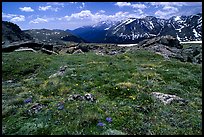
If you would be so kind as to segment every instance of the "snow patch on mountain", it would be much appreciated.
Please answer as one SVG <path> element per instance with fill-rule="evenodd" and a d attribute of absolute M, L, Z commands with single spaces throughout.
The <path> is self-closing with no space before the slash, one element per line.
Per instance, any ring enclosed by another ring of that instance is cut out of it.
<path fill-rule="evenodd" d="M 128 22 L 125 23 L 125 25 L 127 25 L 131 23 L 137 19 L 130 19 L 126 21 Z"/>
<path fill-rule="evenodd" d="M 196 33 L 198 32 L 194 29 L 193 28 L 194 35 L 196 38 L 202 36 L 198 33 Z"/>

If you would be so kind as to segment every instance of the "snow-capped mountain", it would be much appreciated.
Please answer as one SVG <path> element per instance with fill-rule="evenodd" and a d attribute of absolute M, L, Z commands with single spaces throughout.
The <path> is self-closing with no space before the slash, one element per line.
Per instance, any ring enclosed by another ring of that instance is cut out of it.
<path fill-rule="evenodd" d="M 111 21 L 109 20 L 105 21 L 102 21 L 98 23 L 91 26 L 84 26 L 71 31 L 70 30 L 66 30 L 67 32 L 71 32 L 72 34 L 77 35 L 89 42 L 94 42 L 98 43 L 100 42 L 104 42 L 104 39 L 108 29 L 110 28 L 118 22 Z"/>
<path fill-rule="evenodd" d="M 138 42 L 144 39 L 149 38 L 156 36 L 171 35 L 175 37 L 179 40 L 182 41 L 186 41 L 201 40 L 202 38 L 202 15 L 200 12 L 199 14 L 188 16 L 176 16 L 172 17 L 169 19 L 161 19 L 151 16 L 146 16 L 148 17 L 137 19 L 139 18 L 132 18 L 122 21 L 116 25 L 111 27 L 107 32 L 105 38 L 105 42 L 118 43 L 133 43 Z"/>
<path fill-rule="evenodd" d="M 168 19 L 162 19 L 151 16 L 147 16 L 143 18 L 131 18 L 124 20 L 116 22 L 110 21 L 103 21 L 91 26 L 86 26 L 78 28 L 70 32 L 81 37 L 87 41 L 89 42 L 116 43 L 136 43 L 144 39 L 154 37 L 156 36 L 171 35 L 181 41 L 192 41 L 201 40 L 202 38 L 202 13 L 198 14 L 189 16 L 174 16 Z"/>

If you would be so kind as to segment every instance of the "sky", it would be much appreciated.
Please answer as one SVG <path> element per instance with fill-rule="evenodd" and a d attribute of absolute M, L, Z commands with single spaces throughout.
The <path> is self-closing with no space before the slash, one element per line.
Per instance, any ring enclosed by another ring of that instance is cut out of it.
<path fill-rule="evenodd" d="M 155 16 L 155 17 L 167 19 L 173 16 L 190 15 L 200 13 L 202 13 L 202 2 L 2 2 L 2 21 L 9 21 L 14 23 L 18 25 L 22 30 L 33 29 L 40 29 L 44 28 L 49 29 L 60 29 L 64 30 L 68 29 L 72 30 L 84 26 L 97 24 L 99 22 L 108 20 L 111 21 L 118 21 L 123 20 L 129 18 L 142 18 L 146 16 Z"/>

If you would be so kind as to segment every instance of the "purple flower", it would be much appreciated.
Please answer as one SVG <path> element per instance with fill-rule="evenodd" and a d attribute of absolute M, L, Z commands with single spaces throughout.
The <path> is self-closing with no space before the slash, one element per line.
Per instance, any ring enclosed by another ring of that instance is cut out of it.
<path fill-rule="evenodd" d="M 112 119 L 109 117 L 107 117 L 106 120 L 108 122 L 112 122 Z"/>
<path fill-rule="evenodd" d="M 64 107 L 64 105 L 60 105 L 58 108 L 58 110 L 62 110 Z"/>
<path fill-rule="evenodd" d="M 97 126 L 101 126 L 101 127 L 105 126 L 105 124 L 101 122 L 100 121 L 97 125 Z"/>
<path fill-rule="evenodd" d="M 24 103 L 29 103 L 33 100 L 31 98 L 27 98 L 29 99 L 24 100 Z"/>

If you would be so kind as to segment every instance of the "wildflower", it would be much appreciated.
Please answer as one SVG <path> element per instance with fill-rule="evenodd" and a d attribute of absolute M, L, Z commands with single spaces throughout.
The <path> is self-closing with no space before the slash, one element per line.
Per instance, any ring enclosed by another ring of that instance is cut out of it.
<path fill-rule="evenodd" d="M 111 121 L 112 123 L 112 120 L 109 116 L 108 118 L 107 116 L 106 121 L 110 123 Z"/>
<path fill-rule="evenodd" d="M 24 100 L 24 103 L 29 103 L 33 100 L 31 98 L 27 98 L 29 99 Z"/>
<path fill-rule="evenodd" d="M 101 127 L 105 126 L 105 124 L 101 122 L 100 121 L 97 125 L 97 126 L 101 126 Z"/>
<path fill-rule="evenodd" d="M 58 108 L 58 110 L 62 110 L 64 107 L 64 105 L 60 105 Z"/>

